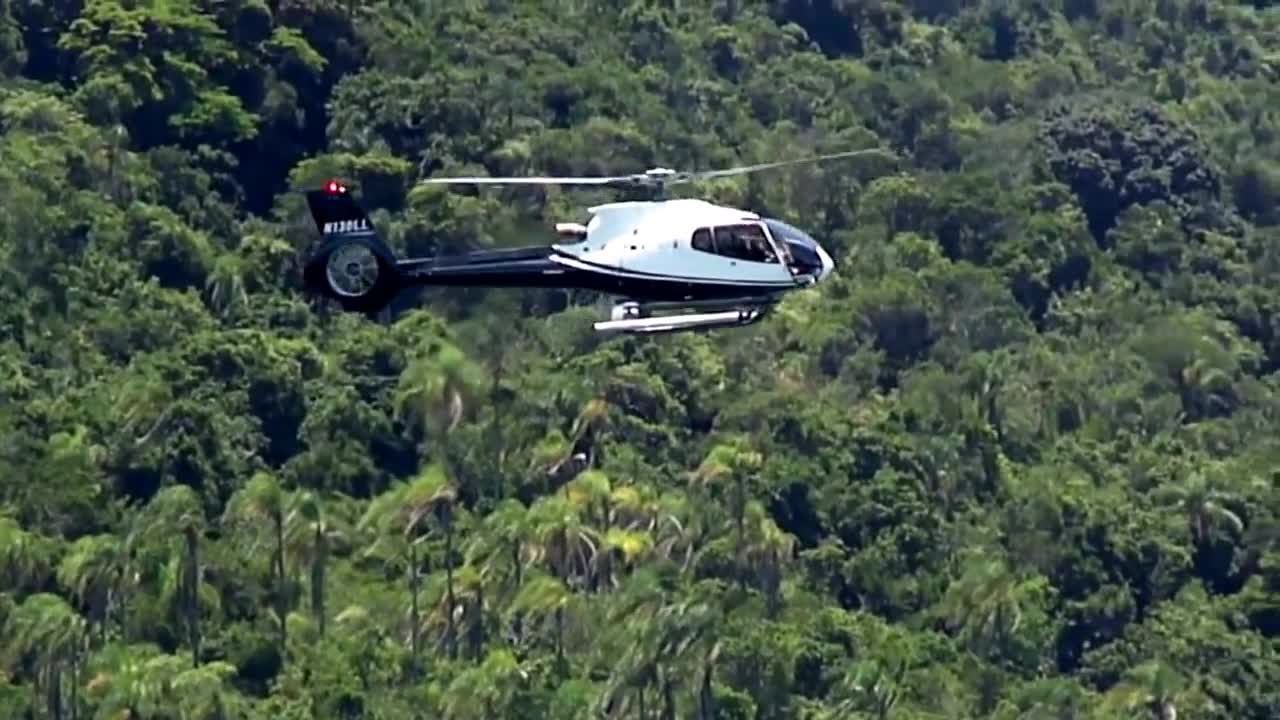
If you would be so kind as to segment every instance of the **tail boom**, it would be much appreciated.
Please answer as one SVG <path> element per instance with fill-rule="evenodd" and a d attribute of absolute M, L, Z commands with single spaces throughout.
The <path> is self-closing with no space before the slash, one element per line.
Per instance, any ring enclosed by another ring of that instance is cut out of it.
<path fill-rule="evenodd" d="M 518 288 L 529 287 L 563 287 L 566 281 L 566 268 L 551 259 L 555 252 L 551 246 L 529 246 L 519 248 L 485 251 L 400 261 L 398 266 L 407 284 L 451 286 L 504 287 Z"/>

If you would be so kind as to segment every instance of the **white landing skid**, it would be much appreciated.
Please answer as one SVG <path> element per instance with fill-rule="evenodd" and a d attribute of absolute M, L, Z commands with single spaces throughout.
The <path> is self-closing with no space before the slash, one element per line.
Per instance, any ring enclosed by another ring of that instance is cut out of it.
<path fill-rule="evenodd" d="M 593 327 L 600 332 L 617 332 L 631 334 L 652 334 L 732 326 L 744 326 L 755 322 L 763 317 L 764 311 L 760 308 L 746 308 L 726 311 L 651 317 L 636 317 L 596 322 Z"/>

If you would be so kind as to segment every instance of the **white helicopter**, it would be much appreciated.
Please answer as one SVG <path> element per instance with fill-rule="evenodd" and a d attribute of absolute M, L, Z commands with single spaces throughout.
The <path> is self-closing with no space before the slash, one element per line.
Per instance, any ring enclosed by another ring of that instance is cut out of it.
<path fill-rule="evenodd" d="M 617 296 L 610 319 L 594 323 L 595 330 L 643 334 L 744 325 L 760 321 L 786 292 L 819 282 L 831 273 L 835 262 L 809 234 L 780 220 L 694 198 L 619 202 L 591 207 L 589 223 L 558 223 L 555 227 L 562 243 L 425 258 L 397 259 L 379 238 L 367 216 L 341 182 L 331 179 L 323 188 L 306 193 L 310 213 L 325 241 L 303 269 L 307 290 L 337 301 L 344 309 L 372 314 L 383 310 L 402 289 L 411 285 L 560 288 L 593 290 Z M 426 184 L 526 184 L 664 188 L 668 185 L 883 151 L 863 150 L 713 171 L 681 172 L 660 168 L 633 175 L 594 177 L 462 177 L 426 179 Z"/>

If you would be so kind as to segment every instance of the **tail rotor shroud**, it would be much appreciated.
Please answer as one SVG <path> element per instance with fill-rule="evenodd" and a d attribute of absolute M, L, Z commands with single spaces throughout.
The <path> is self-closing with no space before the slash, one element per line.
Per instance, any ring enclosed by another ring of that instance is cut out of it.
<path fill-rule="evenodd" d="M 335 300 L 346 310 L 373 314 L 382 310 L 404 286 L 404 277 L 395 256 L 380 238 L 366 213 L 354 200 L 343 184 L 331 179 L 322 189 L 306 192 L 306 199 L 313 219 L 324 240 L 303 269 L 303 283 L 310 291 Z"/>

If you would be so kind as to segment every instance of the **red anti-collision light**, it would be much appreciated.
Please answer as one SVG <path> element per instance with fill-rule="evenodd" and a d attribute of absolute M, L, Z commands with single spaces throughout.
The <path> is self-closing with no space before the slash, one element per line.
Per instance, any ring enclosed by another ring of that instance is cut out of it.
<path fill-rule="evenodd" d="M 328 183 L 326 188 L 329 193 L 345 193 L 347 188 L 334 180 L 330 180 Z"/>

